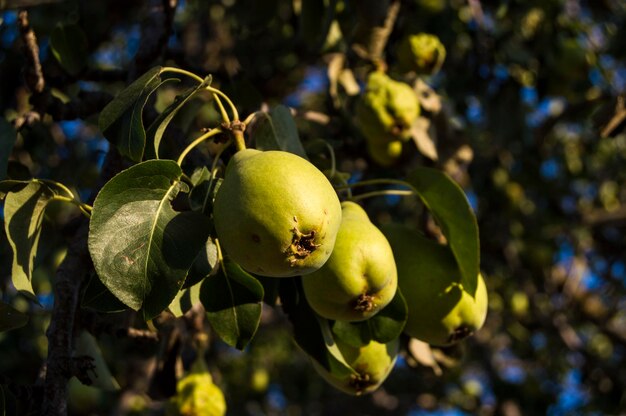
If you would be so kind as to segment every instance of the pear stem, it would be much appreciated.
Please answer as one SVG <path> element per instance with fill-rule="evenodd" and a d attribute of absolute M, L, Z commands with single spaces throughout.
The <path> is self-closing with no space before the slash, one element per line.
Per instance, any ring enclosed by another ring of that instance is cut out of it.
<path fill-rule="evenodd" d="M 184 159 L 191 150 L 204 141 L 218 134 L 223 132 L 221 128 L 212 129 L 212 130 L 202 135 L 196 139 L 186 147 L 180 155 L 176 163 L 180 166 L 182 165 Z"/>
<path fill-rule="evenodd" d="M 384 190 L 380 191 L 376 191 L 365 193 L 351 197 L 350 200 L 353 201 L 357 201 L 371 197 L 395 195 L 400 196 L 409 196 L 414 195 L 414 191 L 404 190 Z"/>
<path fill-rule="evenodd" d="M 335 189 L 338 191 L 350 189 L 358 187 L 373 185 L 393 184 L 398 185 L 405 186 L 411 189 L 411 185 L 405 181 L 393 179 L 370 179 L 372 180 L 367 180 L 351 184 L 335 186 Z"/>
<path fill-rule="evenodd" d="M 233 121 L 230 125 L 230 131 L 234 140 L 235 146 L 237 151 L 245 150 L 246 148 L 244 135 L 245 125 L 244 123 L 237 121 Z"/>

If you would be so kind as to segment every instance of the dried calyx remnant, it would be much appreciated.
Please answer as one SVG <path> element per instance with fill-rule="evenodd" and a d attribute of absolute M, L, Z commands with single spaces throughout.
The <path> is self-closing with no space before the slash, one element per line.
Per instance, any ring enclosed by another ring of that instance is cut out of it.
<path fill-rule="evenodd" d="M 369 373 L 359 373 L 350 375 L 350 380 L 349 384 L 356 390 L 357 395 L 362 394 L 370 385 L 374 384 L 371 379 Z"/>
<path fill-rule="evenodd" d="M 374 307 L 374 298 L 367 294 L 363 293 L 355 300 L 354 305 L 354 311 L 367 312 L 371 311 Z"/>
<path fill-rule="evenodd" d="M 307 257 L 321 245 L 315 243 L 316 230 L 313 230 L 306 234 L 294 227 L 292 230 L 293 233 L 292 242 L 286 252 L 288 255 L 290 263 L 294 264 L 296 260 L 304 259 Z"/>
<path fill-rule="evenodd" d="M 453 343 L 464 339 L 472 335 L 474 331 L 470 328 L 466 326 L 462 326 L 457 328 L 450 334 L 448 338 L 448 342 Z"/>

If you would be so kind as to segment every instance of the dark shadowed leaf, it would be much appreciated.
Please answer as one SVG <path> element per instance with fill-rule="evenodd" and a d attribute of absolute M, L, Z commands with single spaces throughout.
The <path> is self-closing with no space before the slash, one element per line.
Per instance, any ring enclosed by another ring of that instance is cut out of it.
<path fill-rule="evenodd" d="M 459 266 L 463 278 L 462 283 L 467 292 L 474 295 L 477 287 L 479 270 L 479 239 L 477 221 L 465 194 L 459 185 L 443 172 L 439 170 L 425 167 L 419 167 L 409 174 L 407 180 L 414 188 L 441 228 Z"/>
<path fill-rule="evenodd" d="M 147 131 L 147 137 L 151 139 L 152 146 L 147 151 L 147 156 L 152 157 L 159 158 L 159 149 L 160 143 L 166 128 L 182 107 L 198 92 L 204 90 L 205 87 L 210 86 L 212 79 L 211 75 L 208 75 L 203 82 L 176 97 L 175 101 L 165 109 L 149 127 Z"/>
<path fill-rule="evenodd" d="M 50 38 L 50 44 L 53 55 L 68 74 L 72 75 L 76 75 L 80 73 L 87 63 L 87 37 L 81 28 L 75 24 L 68 24 L 64 25 L 58 25 L 52 32 Z"/>
<path fill-rule="evenodd" d="M 107 313 L 120 312 L 129 308 L 120 301 L 111 292 L 94 273 L 90 278 L 86 286 L 83 296 L 81 306 L 87 308 L 100 312 Z"/>
<path fill-rule="evenodd" d="M 91 357 L 94 368 L 90 370 L 89 375 L 92 382 L 91 386 L 107 391 L 115 391 L 120 390 L 120 385 L 112 374 L 107 364 L 95 337 L 85 330 L 82 330 L 75 340 L 75 356 L 86 356 Z"/>
<path fill-rule="evenodd" d="M 30 181 L 16 180 L 12 180 L 4 180 L 0 181 L 0 199 L 4 199 L 7 194 L 12 191 L 18 192 L 17 191 L 24 188 Z"/>
<path fill-rule="evenodd" d="M 10 155 L 17 137 L 17 133 L 16 132 L 12 125 L 3 118 L 0 118 L 0 181 L 5 179 L 7 175 L 8 161 Z"/>
<path fill-rule="evenodd" d="M 151 319 L 167 307 L 183 285 L 187 273 L 195 258 L 207 240 L 211 224 L 206 216 L 193 212 L 177 212 L 173 210 L 171 202 L 181 190 L 186 191 L 186 185 L 179 180 L 182 174 L 180 167 L 173 161 L 153 160 L 138 164 L 118 174 L 102 188 L 95 201 L 91 219 L 89 237 L 89 249 L 97 273 L 103 284 L 124 304 L 135 310 L 142 308 L 145 319 Z"/>
<path fill-rule="evenodd" d="M 200 298 L 212 327 L 227 344 L 239 349 L 243 349 L 253 337 L 259 325 L 262 308 L 262 303 L 264 294 L 262 285 L 252 276 L 246 272 L 233 262 L 226 260 L 217 273 L 205 279 L 201 286 Z"/>
<path fill-rule="evenodd" d="M 259 114 L 258 119 L 253 125 L 251 135 L 254 139 L 256 144 L 256 148 L 263 151 L 270 150 L 281 150 L 293 153 L 305 158 L 307 157 L 299 137 L 295 121 L 289 109 L 286 106 L 280 105 L 273 108 L 268 112 Z"/>
<path fill-rule="evenodd" d="M 194 187 L 191 191 L 189 197 L 190 205 L 193 210 L 201 212 L 209 216 L 212 212 L 214 199 L 218 189 L 221 184 L 222 180 L 221 178 L 215 178 L 211 179 L 211 172 L 205 167 L 202 168 L 195 171 L 191 178 Z"/>
<path fill-rule="evenodd" d="M 275 278 L 255 275 L 253 275 L 262 285 L 264 289 L 264 297 L 263 302 L 271 306 L 275 306 L 278 299 L 280 280 Z"/>
<path fill-rule="evenodd" d="M 185 288 L 191 287 L 209 275 L 218 263 L 218 258 L 217 247 L 213 239 L 209 238 L 202 249 L 201 249 L 188 272 L 185 282 L 183 286 Z"/>
<path fill-rule="evenodd" d="M 16 310 L 11 306 L 3 302 L 0 302 L 0 332 L 8 331 L 14 329 L 19 328 L 27 324 L 29 319 L 28 315 L 22 313 Z"/>
<path fill-rule="evenodd" d="M 143 109 L 150 95 L 161 85 L 165 82 L 178 80 L 173 78 L 161 82 L 161 67 L 155 67 L 147 72 L 126 88 L 105 107 L 100 114 L 99 121 L 99 127 L 105 137 L 112 143 L 116 145 L 121 154 L 136 162 L 141 161 L 144 153 L 146 138 L 146 134 L 142 119 Z"/>
<path fill-rule="evenodd" d="M 316 315 L 306 301 L 299 277 L 280 280 L 279 294 L 283 308 L 292 324 L 294 340 L 302 351 L 324 368 L 335 373 L 354 373 L 354 370 L 350 368 L 336 346 L 328 321 Z"/>
<path fill-rule="evenodd" d="M 4 215 L 4 227 L 13 252 L 12 279 L 15 288 L 23 294 L 36 301 L 31 282 L 35 255 L 36 255 L 43 222 L 45 209 L 48 203 L 55 194 L 49 187 L 36 180 L 20 184 L 16 181 L 4 181 L 0 183 L 4 185 L 9 184 L 5 198 Z"/>

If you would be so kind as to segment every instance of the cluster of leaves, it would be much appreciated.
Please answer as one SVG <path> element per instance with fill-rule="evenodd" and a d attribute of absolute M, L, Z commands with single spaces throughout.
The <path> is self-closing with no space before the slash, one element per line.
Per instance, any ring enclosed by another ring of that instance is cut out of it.
<path fill-rule="evenodd" d="M 119 94 L 102 112 L 99 120 L 100 128 L 121 153 L 135 163 L 105 184 L 95 200 L 93 210 L 73 199 L 72 193 L 60 184 L 38 180 L 2 182 L 5 201 L 5 229 L 14 251 L 13 283 L 17 290 L 36 300 L 31 283 L 33 262 L 42 225 L 43 212 L 48 202 L 57 199 L 74 202 L 90 217 L 89 248 L 98 279 L 91 279 L 84 295 L 85 305 L 102 312 L 113 312 L 129 308 L 140 312 L 146 321 L 153 319 L 168 307 L 180 315 L 201 301 L 214 330 L 229 344 L 242 350 L 253 337 L 259 323 L 264 292 L 263 285 L 253 276 L 217 254 L 210 213 L 210 204 L 219 179 L 205 167 L 198 167 L 188 176 L 181 170 L 181 160 L 158 159 L 160 140 L 167 125 L 192 95 L 210 87 L 210 77 L 177 97 L 146 130 L 143 124 L 142 111 L 148 98 L 159 86 L 174 78 L 162 79 L 169 69 L 158 67 L 146 73 Z M 415 169 L 406 182 L 423 201 L 441 226 L 460 267 L 464 285 L 470 294 L 475 291 L 478 272 L 478 232 L 473 214 L 461 189 L 446 175 L 436 170 L 422 167 Z M 326 323 L 317 334 L 308 323 L 317 321 L 299 293 L 291 284 L 280 289 L 280 298 L 296 327 L 296 339 L 305 351 L 322 363 L 333 342 L 323 333 Z M 336 326 L 335 333 L 359 334 L 364 344 L 372 340 L 385 343 L 398 338 L 407 315 L 400 292 L 384 311 L 364 323 Z M 303 149 L 290 114 L 283 106 L 262 115 L 264 124 L 255 135 L 257 147 L 263 149 Z M 144 157 L 146 147 L 153 148 L 154 160 Z M 279 281 L 268 279 L 265 285 L 276 286 Z M 56 188 L 69 193 L 65 198 Z M 174 210 L 175 199 L 178 206 L 187 208 Z M 8 321 L 11 315 L 2 315 Z"/>

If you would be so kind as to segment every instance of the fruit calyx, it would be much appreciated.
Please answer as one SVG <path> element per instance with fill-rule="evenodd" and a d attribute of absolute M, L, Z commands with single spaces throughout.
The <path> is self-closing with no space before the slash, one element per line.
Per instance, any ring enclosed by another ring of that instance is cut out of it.
<path fill-rule="evenodd" d="M 358 296 L 354 303 L 354 310 L 361 312 L 368 312 L 372 310 L 375 306 L 374 297 L 365 293 Z"/>
<path fill-rule="evenodd" d="M 461 326 L 457 328 L 449 335 L 448 340 L 449 343 L 454 343 L 462 340 L 470 336 L 474 333 L 473 329 L 467 326 Z"/>
<path fill-rule="evenodd" d="M 289 262 L 293 265 L 298 260 L 305 259 L 321 245 L 315 243 L 316 230 L 313 230 L 308 233 L 303 233 L 295 227 L 292 230 L 293 233 L 292 242 L 286 252 L 288 254 Z"/>
<path fill-rule="evenodd" d="M 357 395 L 361 395 L 368 387 L 374 384 L 369 374 L 367 373 L 357 373 L 357 374 L 351 374 L 349 383 L 351 387 L 355 389 Z"/>

